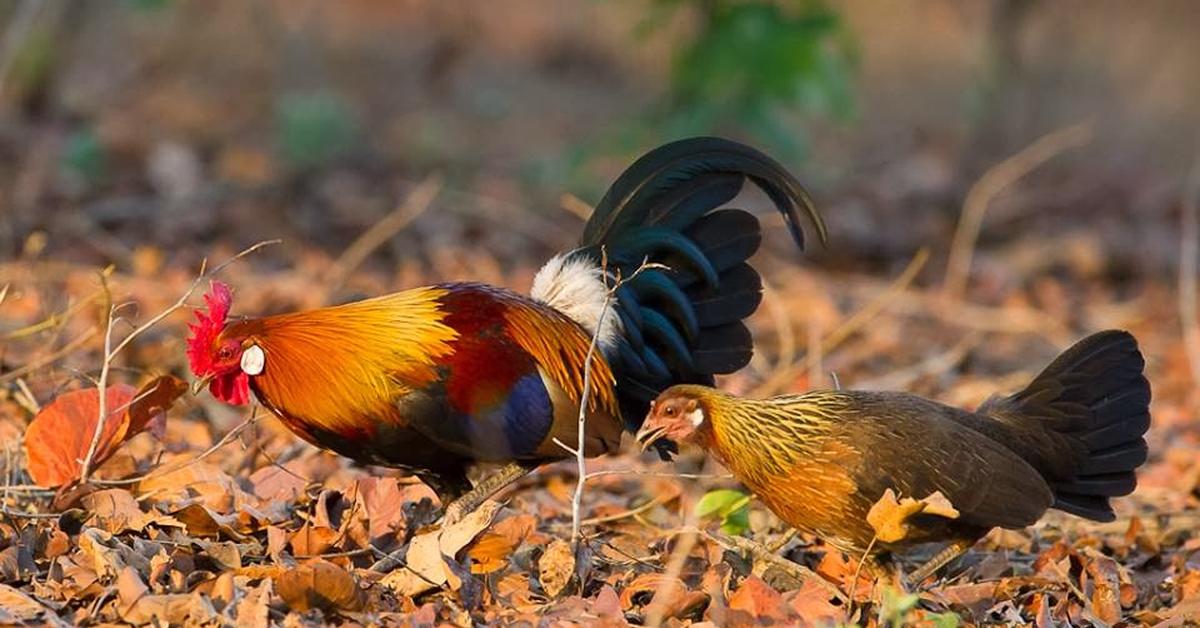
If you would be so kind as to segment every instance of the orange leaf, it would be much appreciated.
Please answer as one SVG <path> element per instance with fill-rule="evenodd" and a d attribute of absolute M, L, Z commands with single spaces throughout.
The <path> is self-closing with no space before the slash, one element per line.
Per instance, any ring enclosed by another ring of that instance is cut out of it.
<path fill-rule="evenodd" d="M 781 595 L 758 577 L 753 575 L 746 578 L 741 585 L 729 598 L 728 605 L 730 610 L 748 613 L 758 624 L 769 623 L 781 623 L 787 620 L 788 610 Z"/>
<path fill-rule="evenodd" d="M 340 567 L 326 561 L 320 560 L 287 570 L 275 580 L 276 591 L 290 609 L 302 612 L 314 608 L 330 611 L 359 611 L 364 605 L 364 595 L 353 576 Z"/>
<path fill-rule="evenodd" d="M 41 410 L 26 430 L 24 444 L 30 475 L 37 484 L 50 487 L 66 485 L 78 479 L 97 424 L 99 412 L 99 393 L 95 388 L 66 392 Z M 186 384 L 173 376 L 163 376 L 151 381 L 140 390 L 124 384 L 109 387 L 106 392 L 106 408 L 107 416 L 94 458 L 94 467 L 98 467 L 113 454 L 122 443 L 144 430 L 161 430 L 163 411 L 186 390 Z"/>
<path fill-rule="evenodd" d="M 889 487 L 868 512 L 866 519 L 875 531 L 878 539 L 886 543 L 894 543 L 905 539 L 910 531 L 909 518 L 918 514 L 935 515 L 950 519 L 958 518 L 959 513 L 940 491 L 936 491 L 928 496 L 919 500 L 908 497 L 898 497 Z"/>

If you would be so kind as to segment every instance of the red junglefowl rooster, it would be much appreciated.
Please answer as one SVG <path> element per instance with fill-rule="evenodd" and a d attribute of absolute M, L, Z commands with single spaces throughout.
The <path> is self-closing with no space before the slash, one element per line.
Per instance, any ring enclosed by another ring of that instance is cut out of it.
<path fill-rule="evenodd" d="M 1122 331 L 1105 331 L 1085 338 L 1059 356 L 1022 391 L 1007 397 L 990 399 L 972 413 L 900 392 L 817 391 L 762 400 L 740 399 L 705 386 L 682 385 L 669 388 L 658 397 L 636 438 L 646 444 L 663 437 L 696 444 L 715 455 L 736 477 L 786 523 L 819 536 L 848 554 L 876 556 L 923 542 L 950 542 L 949 546 L 913 573 L 910 582 L 920 582 L 962 553 L 994 527 L 1019 528 L 1032 525 L 1051 507 L 1098 522 L 1116 518 L 1108 498 L 1130 494 L 1136 486 L 1135 470 L 1148 459 L 1143 436 L 1149 426 L 1150 386 L 1143 374 L 1144 360 L 1132 335 Z M 909 531 L 896 543 L 880 543 L 867 514 L 888 489 L 919 500 L 939 490 L 959 512 L 956 518 L 919 514 L 907 521 Z"/>
<path fill-rule="evenodd" d="M 539 464 L 569 455 L 556 441 L 575 445 L 586 357 L 598 327 L 599 356 L 593 363 L 584 453 L 593 456 L 617 450 L 623 429 L 637 430 L 652 400 L 661 390 L 678 383 L 713 384 L 713 375 L 736 371 L 752 357 L 751 336 L 742 320 L 756 310 L 761 298 L 761 280 L 747 261 L 762 241 L 758 220 L 745 210 L 723 209 L 749 178 L 772 199 L 801 248 L 800 212 L 806 213 L 824 242 L 826 231 L 805 190 L 781 165 L 750 147 L 719 138 L 694 138 L 663 145 L 640 158 L 614 182 L 585 226 L 579 247 L 551 259 L 536 275 L 530 296 L 478 283 L 445 283 L 317 310 L 251 319 L 228 319 L 232 293 L 216 282 L 191 328 L 187 351 L 192 371 L 217 399 L 243 405 L 254 395 L 302 439 L 361 462 L 408 470 L 426 482 L 441 497 L 447 521 L 456 519 Z M 464 471 L 477 461 L 510 463 L 471 489 Z M 625 278 L 608 309 L 605 300 L 617 276 Z M 664 265 L 636 272 L 646 261 Z"/>

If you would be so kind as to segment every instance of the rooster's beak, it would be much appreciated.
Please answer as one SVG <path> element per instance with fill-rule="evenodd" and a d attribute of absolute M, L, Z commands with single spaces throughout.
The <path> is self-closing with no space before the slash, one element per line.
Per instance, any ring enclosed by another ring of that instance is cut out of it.
<path fill-rule="evenodd" d="M 193 396 L 199 395 L 215 377 L 215 373 L 211 373 L 192 383 L 191 390 Z"/>

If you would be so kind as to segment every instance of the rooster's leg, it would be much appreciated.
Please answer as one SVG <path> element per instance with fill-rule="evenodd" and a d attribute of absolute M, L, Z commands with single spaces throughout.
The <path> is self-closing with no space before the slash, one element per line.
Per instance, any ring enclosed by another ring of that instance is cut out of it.
<path fill-rule="evenodd" d="M 539 465 L 535 462 L 511 462 L 481 480 L 478 484 L 446 506 L 442 520 L 444 525 L 451 525 L 476 509 L 485 501 L 497 492 L 523 477 L 529 473 Z"/>
<path fill-rule="evenodd" d="M 443 507 L 457 500 L 471 490 L 471 486 L 464 472 L 460 470 L 456 472 L 434 471 L 416 471 L 415 475 L 437 495 Z"/>
<path fill-rule="evenodd" d="M 908 577 L 908 583 L 914 587 L 919 586 L 921 582 L 952 561 L 963 554 L 974 545 L 974 541 L 958 540 L 953 542 L 922 565 Z"/>

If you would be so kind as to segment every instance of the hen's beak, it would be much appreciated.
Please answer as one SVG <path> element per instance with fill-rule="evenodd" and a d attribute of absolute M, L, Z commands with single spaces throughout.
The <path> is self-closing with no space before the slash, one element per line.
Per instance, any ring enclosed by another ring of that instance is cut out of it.
<path fill-rule="evenodd" d="M 647 450 L 651 445 L 665 434 L 668 429 L 664 426 L 644 425 L 635 436 L 636 441 L 639 443 L 641 452 Z"/>
<path fill-rule="evenodd" d="M 199 395 L 215 377 L 215 373 L 211 373 L 192 383 L 191 390 L 193 396 Z"/>

